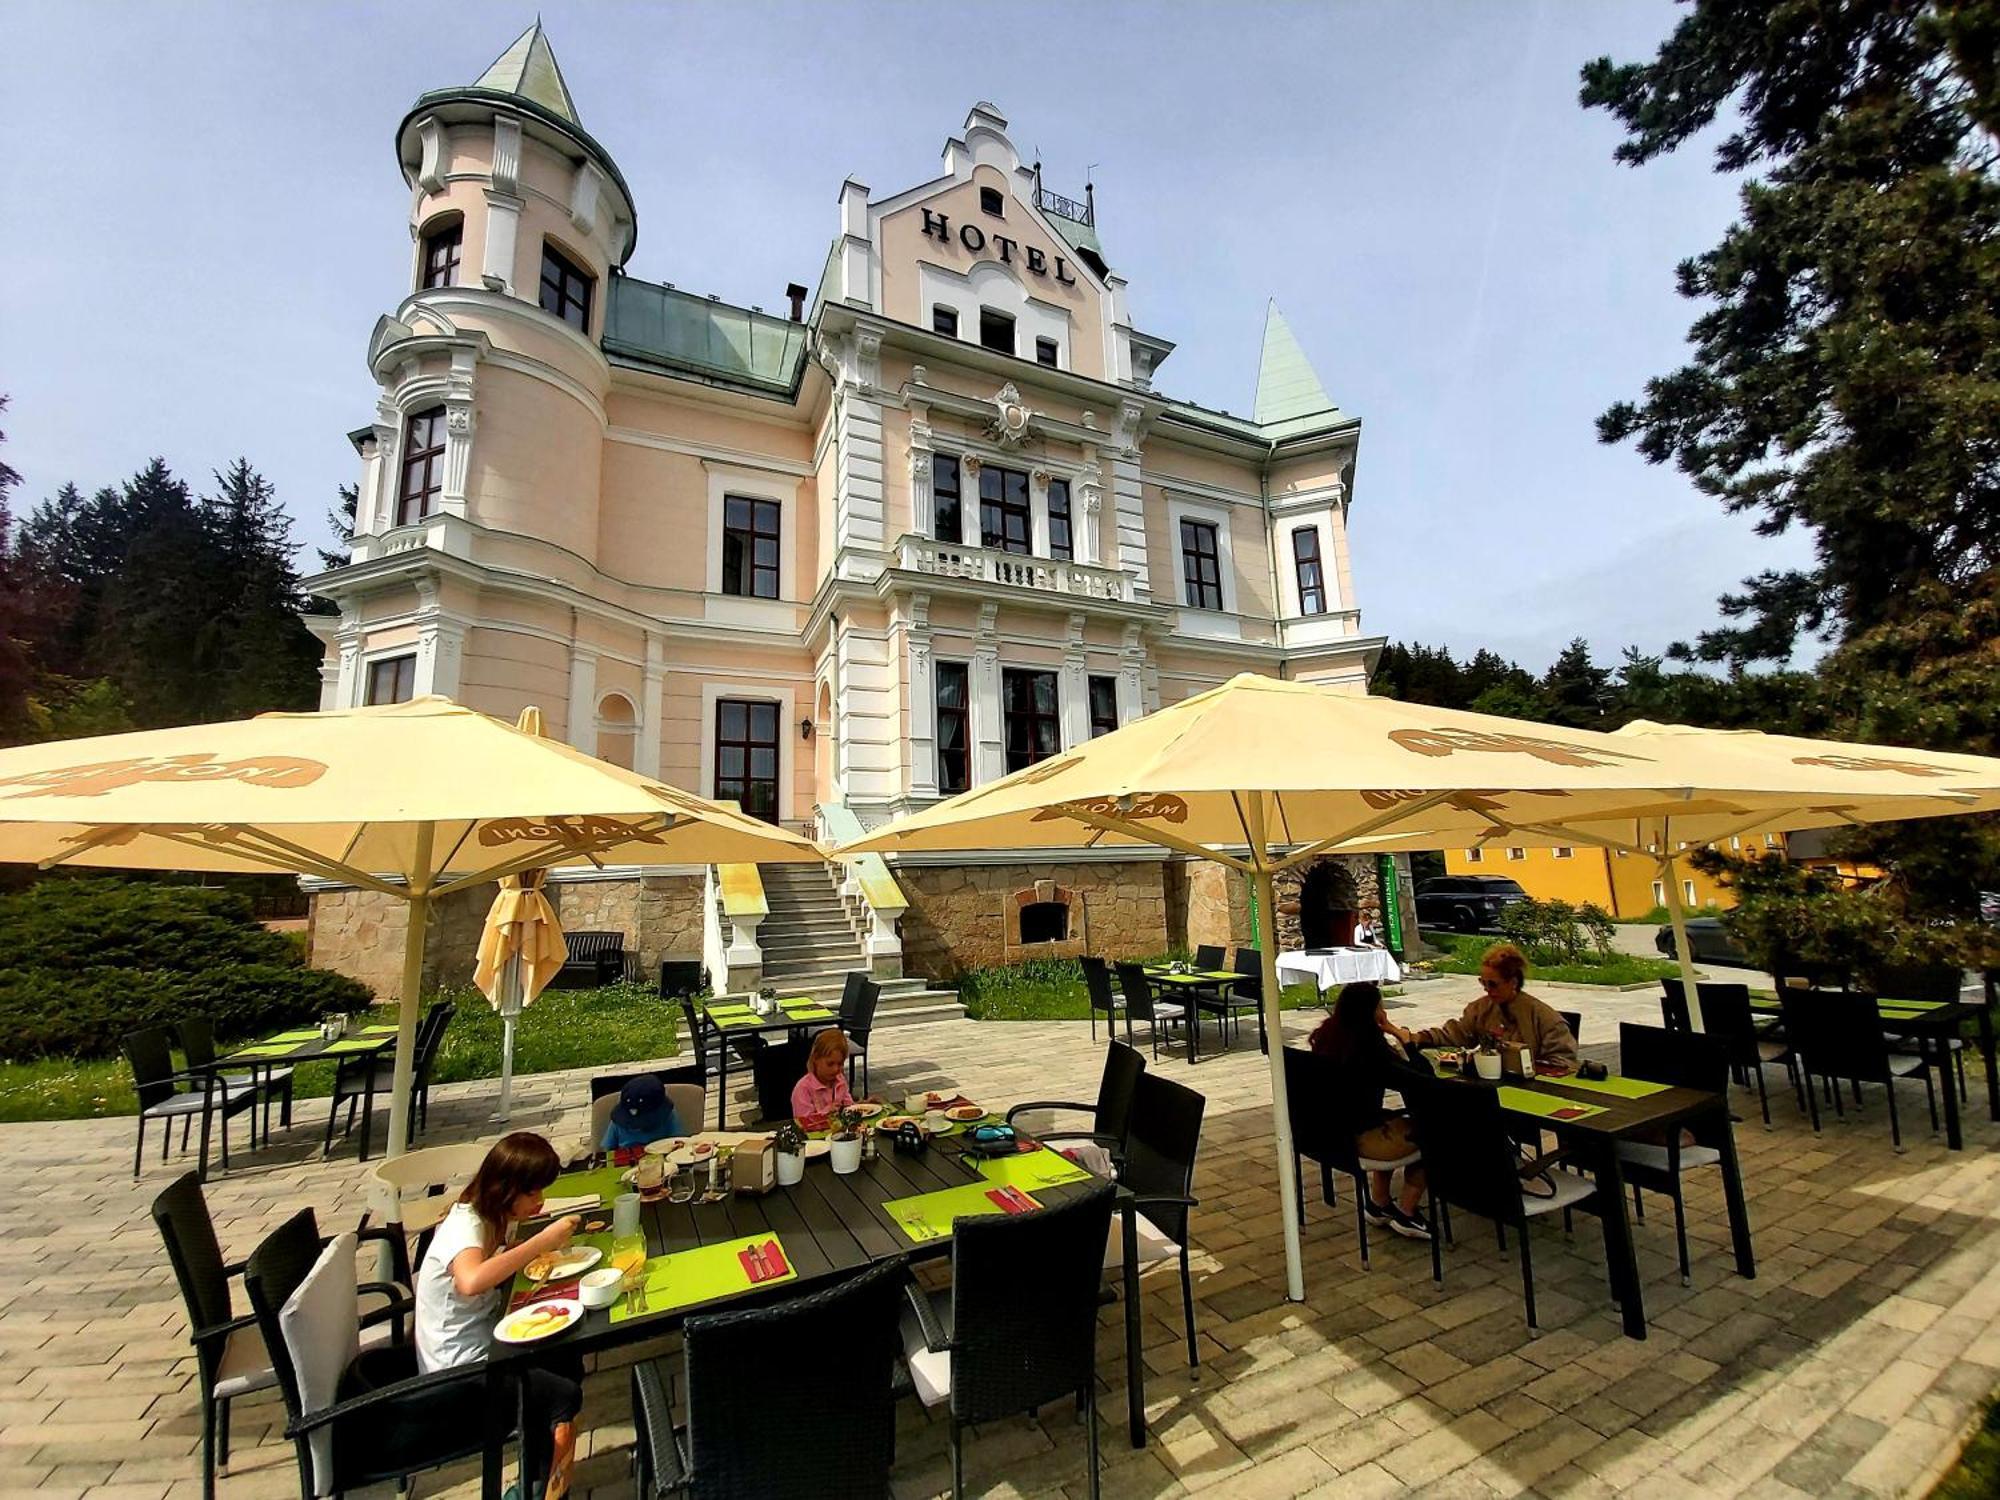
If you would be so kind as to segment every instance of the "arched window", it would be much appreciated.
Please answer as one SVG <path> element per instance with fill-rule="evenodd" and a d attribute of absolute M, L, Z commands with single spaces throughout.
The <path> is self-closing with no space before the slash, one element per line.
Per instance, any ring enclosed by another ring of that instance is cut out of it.
<path fill-rule="evenodd" d="M 422 290 L 457 285 L 461 255 L 463 231 L 463 216 L 455 213 L 439 217 L 426 226 L 421 237 L 422 253 L 419 285 Z"/>
<path fill-rule="evenodd" d="M 623 695 L 615 692 L 606 695 L 600 700 L 597 711 L 597 757 L 627 770 L 633 769 L 637 730 L 637 718 L 633 703 Z"/>

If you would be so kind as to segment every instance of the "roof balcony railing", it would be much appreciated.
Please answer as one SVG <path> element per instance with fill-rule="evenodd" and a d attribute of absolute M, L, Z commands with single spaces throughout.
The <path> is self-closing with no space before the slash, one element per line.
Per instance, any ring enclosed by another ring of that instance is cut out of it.
<path fill-rule="evenodd" d="M 1059 596 L 1122 603 L 1134 602 L 1131 576 L 1119 570 L 1065 560 L 1032 556 L 964 544 L 955 544 L 907 534 L 899 540 L 898 567 L 904 571 Z"/>
<path fill-rule="evenodd" d="M 1036 207 L 1040 210 L 1094 228 L 1094 203 L 1087 201 L 1082 202 L 1038 187 L 1036 191 Z"/>

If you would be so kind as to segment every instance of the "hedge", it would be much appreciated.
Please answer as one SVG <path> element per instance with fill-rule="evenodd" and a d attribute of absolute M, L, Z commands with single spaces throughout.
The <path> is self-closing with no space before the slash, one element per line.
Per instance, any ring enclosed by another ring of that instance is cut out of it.
<path fill-rule="evenodd" d="M 123 1036 L 138 1028 L 206 1015 L 220 1040 L 231 1041 L 335 1012 L 361 1010 L 374 999 L 368 988 L 343 976 L 303 966 L 296 943 L 253 922 L 247 900 L 223 890 L 104 879 L 51 879 L 0 900 L 0 1057 L 18 1061 L 46 1056 L 117 1056 Z"/>

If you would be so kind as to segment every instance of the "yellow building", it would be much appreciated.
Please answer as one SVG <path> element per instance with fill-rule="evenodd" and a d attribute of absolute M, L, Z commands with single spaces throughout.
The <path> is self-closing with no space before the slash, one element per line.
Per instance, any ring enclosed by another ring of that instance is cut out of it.
<path fill-rule="evenodd" d="M 1616 918 L 1637 918 L 1666 903 L 1662 876 L 1654 860 L 1588 846 L 1518 847 L 1491 845 L 1483 848 L 1443 850 L 1447 874 L 1504 876 L 1516 880 L 1532 898 L 1598 904 Z M 1690 911 L 1705 906 L 1726 908 L 1735 905 L 1733 892 L 1682 862 L 1680 866 L 1683 902 Z M 1757 841 L 1754 837 L 1729 839 L 1731 853 L 1754 851 Z M 1783 849 L 1783 837 L 1772 833 L 1761 838 L 1767 848 Z"/>

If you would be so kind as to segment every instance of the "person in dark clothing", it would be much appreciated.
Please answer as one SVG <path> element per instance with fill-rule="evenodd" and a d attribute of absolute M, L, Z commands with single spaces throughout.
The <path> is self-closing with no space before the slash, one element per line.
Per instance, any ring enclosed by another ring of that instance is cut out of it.
<path fill-rule="evenodd" d="M 1334 1060 L 1340 1066 L 1340 1096 L 1334 1103 L 1362 1158 L 1394 1161 L 1418 1149 L 1408 1115 L 1383 1109 L 1384 1091 L 1398 1087 L 1397 1075 L 1408 1068 L 1389 1038 L 1390 1025 L 1377 984 L 1367 982 L 1344 985 L 1330 1013 L 1308 1038 L 1311 1050 Z M 1371 1222 L 1383 1224 L 1402 1237 L 1428 1240 L 1432 1230 L 1420 1212 L 1425 1190 L 1421 1163 L 1406 1166 L 1401 1194 L 1393 1203 L 1390 1197 L 1391 1173 L 1383 1169 L 1369 1172 L 1369 1194 L 1364 1210 Z"/>

